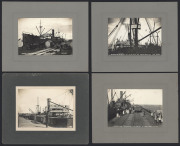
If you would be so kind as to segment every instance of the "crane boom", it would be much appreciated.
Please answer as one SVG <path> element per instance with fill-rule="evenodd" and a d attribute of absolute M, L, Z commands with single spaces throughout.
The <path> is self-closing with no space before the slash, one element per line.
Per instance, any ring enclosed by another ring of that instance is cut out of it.
<path fill-rule="evenodd" d="M 29 111 L 34 114 L 34 113 L 29 107 Z"/>

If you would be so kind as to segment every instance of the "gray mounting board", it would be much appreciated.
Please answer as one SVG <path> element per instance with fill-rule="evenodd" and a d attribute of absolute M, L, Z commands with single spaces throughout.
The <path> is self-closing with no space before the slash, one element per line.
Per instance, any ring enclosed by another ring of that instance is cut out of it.
<path fill-rule="evenodd" d="M 35 71 L 50 72 L 61 71 L 63 72 L 68 71 L 73 72 L 88 71 L 88 2 L 2 2 L 2 62 L 2 71 L 8 71 L 12 72 L 17 71 L 31 71 L 31 72 Z M 72 18 L 73 44 L 73 55 L 54 55 L 38 56 L 36 55 L 32 56 L 22 55 L 18 55 L 18 18 Z"/>
<path fill-rule="evenodd" d="M 2 143 L 5 144 L 87 144 L 89 141 L 89 82 L 89 78 L 88 74 L 82 73 L 81 74 L 57 73 L 52 74 L 50 73 L 3 73 L 2 92 L 3 90 L 2 97 Z M 76 131 L 16 131 L 16 95 L 15 91 L 16 86 L 76 86 Z"/>
<path fill-rule="evenodd" d="M 92 62 L 92 71 L 95 72 L 174 72 L 178 71 L 178 28 L 177 9 L 178 7 L 177 2 L 111 2 L 113 3 L 107 2 L 102 3 L 98 2 L 92 2 Z M 135 17 L 144 18 L 158 18 L 156 17 L 162 18 L 162 55 L 114 55 L 108 56 L 108 18 L 137 18 Z"/>
<path fill-rule="evenodd" d="M 125 73 L 117 74 L 119 73 L 113 74 L 101 74 L 103 73 L 95 74 L 95 72 L 92 76 L 92 139 L 93 143 L 178 143 L 178 74 L 174 73 L 152 73 L 154 74 L 146 73 L 131 73 L 123 74 Z M 160 127 L 108 127 L 108 123 L 107 110 L 108 109 L 107 102 L 107 89 L 163 89 L 163 125 Z"/>

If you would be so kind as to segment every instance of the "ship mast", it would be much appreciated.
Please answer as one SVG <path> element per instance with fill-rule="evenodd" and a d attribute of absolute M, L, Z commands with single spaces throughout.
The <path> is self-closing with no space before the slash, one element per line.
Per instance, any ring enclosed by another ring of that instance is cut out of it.
<path fill-rule="evenodd" d="M 132 47 L 131 32 L 132 19 L 130 17 L 130 25 L 129 32 L 130 30 L 129 35 L 130 47 Z"/>
<path fill-rule="evenodd" d="M 40 31 L 40 37 L 42 34 L 41 27 L 42 29 L 41 23 L 41 19 L 40 22 L 40 27 L 39 25 Z"/>
<path fill-rule="evenodd" d="M 37 107 L 36 105 L 37 114 L 39 114 L 39 97 L 37 97 Z"/>
<path fill-rule="evenodd" d="M 40 23 L 39 30 L 37 26 L 36 27 L 37 30 L 40 36 L 40 37 L 44 34 L 42 34 L 45 29 L 45 27 L 42 31 L 42 27 L 44 26 L 41 25 L 41 21 L 40 19 Z"/>
<path fill-rule="evenodd" d="M 139 22 L 139 18 L 134 18 L 135 22 L 135 26 L 136 24 L 137 26 L 135 29 L 135 41 L 134 39 L 135 43 L 135 47 L 138 47 L 138 31 L 139 27 L 138 29 Z"/>

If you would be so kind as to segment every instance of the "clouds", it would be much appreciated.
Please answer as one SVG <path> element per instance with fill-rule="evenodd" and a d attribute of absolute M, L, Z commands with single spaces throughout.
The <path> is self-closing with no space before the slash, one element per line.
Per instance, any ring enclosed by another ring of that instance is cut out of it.
<path fill-rule="evenodd" d="M 38 30 L 37 32 L 36 26 L 37 26 L 39 30 L 40 22 L 41 20 L 41 25 L 43 26 L 42 30 L 44 29 L 43 33 L 47 32 L 48 30 L 53 29 L 55 30 L 55 33 L 59 31 L 61 35 L 62 33 L 66 34 L 66 38 L 68 39 L 72 39 L 72 18 L 19 18 L 18 21 L 18 39 L 21 38 L 22 40 L 22 34 L 23 32 L 35 34 L 33 35 L 39 35 Z"/>
<path fill-rule="evenodd" d="M 38 100 L 41 107 L 41 112 L 47 105 L 47 98 L 50 98 L 52 102 L 63 105 L 69 105 L 71 110 L 72 109 L 74 108 L 75 96 L 75 94 L 71 95 L 73 94 L 69 92 L 69 89 L 73 89 L 75 93 L 75 87 L 33 87 L 25 88 L 23 87 L 19 89 L 18 90 L 16 98 L 17 108 L 18 112 L 22 112 L 29 113 L 29 108 L 36 112 L 36 107 Z"/>
<path fill-rule="evenodd" d="M 128 99 L 133 101 L 134 104 L 139 104 L 156 105 L 162 105 L 163 103 L 163 93 L 162 89 L 113 89 L 114 94 L 116 91 L 117 95 L 116 97 L 115 95 L 115 100 L 120 97 L 120 91 L 126 91 L 126 94 L 127 96 L 131 94 L 131 95 Z M 110 101 L 111 94 L 111 91 L 109 90 L 108 95 Z"/>

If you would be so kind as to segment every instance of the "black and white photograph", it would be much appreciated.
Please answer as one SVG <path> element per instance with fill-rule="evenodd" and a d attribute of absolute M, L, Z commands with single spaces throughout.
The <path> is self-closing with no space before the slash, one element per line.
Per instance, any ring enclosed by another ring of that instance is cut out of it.
<path fill-rule="evenodd" d="M 72 18 L 19 18 L 18 21 L 18 55 L 72 55 L 73 53 L 73 41 L 72 24 L 73 26 Z"/>
<path fill-rule="evenodd" d="M 162 29 L 161 18 L 126 18 L 120 17 L 122 18 L 108 18 L 108 55 L 161 55 L 162 53 Z"/>
<path fill-rule="evenodd" d="M 157 127 L 162 126 L 163 122 L 163 93 L 162 89 L 109 89 L 107 90 L 108 120 L 108 127 Z"/>
<path fill-rule="evenodd" d="M 16 86 L 16 131 L 75 131 L 76 129 L 76 112 L 75 103 L 76 99 L 75 86 Z"/>

